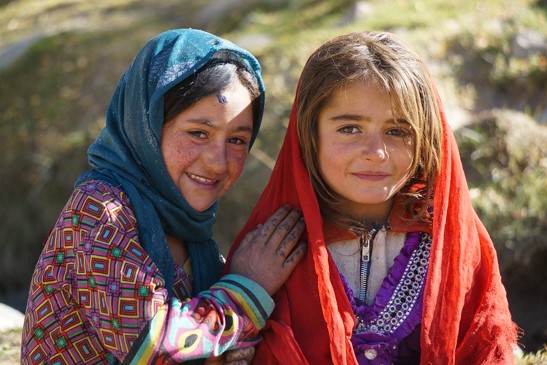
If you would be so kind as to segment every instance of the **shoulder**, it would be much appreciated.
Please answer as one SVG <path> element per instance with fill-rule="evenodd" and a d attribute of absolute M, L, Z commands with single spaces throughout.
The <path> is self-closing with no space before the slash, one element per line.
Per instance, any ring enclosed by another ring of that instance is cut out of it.
<path fill-rule="evenodd" d="M 76 186 L 72 195 L 72 201 L 75 198 L 83 198 L 92 197 L 96 199 L 105 200 L 119 199 L 122 201 L 127 201 L 127 197 L 124 193 L 119 186 L 115 186 L 107 182 L 99 180 L 90 180 L 84 182 L 80 185 Z"/>
<path fill-rule="evenodd" d="M 113 224 L 127 232 L 136 229 L 136 218 L 132 207 L 126 194 L 118 187 L 106 182 L 98 180 L 91 180 L 77 186 L 74 190 L 65 208 L 64 215 L 69 216 L 73 227 L 80 226 L 91 228 L 100 224 Z"/>

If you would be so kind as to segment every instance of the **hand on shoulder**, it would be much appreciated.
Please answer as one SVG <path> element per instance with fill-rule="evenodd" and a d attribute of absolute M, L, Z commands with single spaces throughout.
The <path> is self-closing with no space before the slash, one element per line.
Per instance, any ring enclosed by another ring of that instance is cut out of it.
<path fill-rule="evenodd" d="M 263 224 L 258 226 L 246 235 L 234 253 L 230 268 L 230 273 L 244 276 L 254 281 L 260 285 L 272 296 L 286 281 L 296 266 L 305 255 L 307 244 L 301 236 L 305 229 L 305 225 L 300 208 L 292 209 L 287 206 L 282 206 Z"/>

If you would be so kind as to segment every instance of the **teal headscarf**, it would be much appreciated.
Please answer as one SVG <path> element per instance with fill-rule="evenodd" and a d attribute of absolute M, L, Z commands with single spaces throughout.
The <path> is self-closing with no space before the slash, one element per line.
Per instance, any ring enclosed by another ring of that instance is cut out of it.
<path fill-rule="evenodd" d="M 207 289 L 219 279 L 222 265 L 219 250 L 212 238 L 217 202 L 204 212 L 195 211 L 186 201 L 168 175 L 160 150 L 161 132 L 164 120 L 163 97 L 168 90 L 197 71 L 219 51 L 227 51 L 241 59 L 257 79 L 260 90 L 260 105 L 259 116 L 254 125 L 251 145 L 255 138 L 260 125 L 264 102 L 264 87 L 259 63 L 252 54 L 230 42 L 203 31 L 188 29 L 166 31 L 150 40 L 137 55 L 119 82 L 108 108 L 106 118 L 106 126 L 88 150 L 88 159 L 92 168 L 79 176 L 76 186 L 93 179 L 103 180 L 120 187 L 127 195 L 136 215 L 140 242 L 165 278 L 167 290 L 171 291 L 174 272 L 173 261 L 167 245 L 166 233 L 186 241 L 191 260 L 194 283 L 194 293 Z"/>

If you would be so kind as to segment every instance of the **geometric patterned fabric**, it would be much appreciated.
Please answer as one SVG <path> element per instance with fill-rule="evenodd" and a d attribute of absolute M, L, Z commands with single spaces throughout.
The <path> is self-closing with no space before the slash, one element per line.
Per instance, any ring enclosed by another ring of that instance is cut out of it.
<path fill-rule="evenodd" d="M 119 189 L 103 181 L 90 181 L 76 188 L 46 240 L 32 277 L 24 324 L 21 353 L 22 364 L 107 364 L 113 356 L 126 363 L 151 364 L 170 363 L 218 355 L 231 348 L 253 346 L 259 339 L 258 330 L 263 327 L 273 308 L 273 301 L 262 288 L 253 282 L 237 275 L 227 275 L 209 289 L 192 297 L 190 273 L 175 265 L 173 296 L 168 297 L 164 278 L 148 255 L 140 246 L 136 219 L 126 195 Z"/>

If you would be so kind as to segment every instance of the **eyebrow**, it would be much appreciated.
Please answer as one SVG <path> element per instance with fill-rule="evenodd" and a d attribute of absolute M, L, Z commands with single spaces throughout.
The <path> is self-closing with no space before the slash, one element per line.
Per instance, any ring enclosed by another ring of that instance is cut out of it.
<path fill-rule="evenodd" d="M 342 115 L 337 115 L 328 119 L 335 121 L 341 121 L 350 120 L 357 121 L 366 120 L 370 120 L 370 118 L 362 116 L 363 115 L 349 114 L 340 114 Z"/>
<path fill-rule="evenodd" d="M 370 121 L 371 118 L 362 115 L 356 114 L 341 114 L 330 118 L 329 119 L 333 121 Z M 402 118 L 392 118 L 387 120 L 384 122 L 395 124 L 410 124 L 406 119 Z"/>
<path fill-rule="evenodd" d="M 253 132 L 253 128 L 244 126 L 241 126 L 236 129 L 237 132 L 248 132 L 252 134 Z"/>

